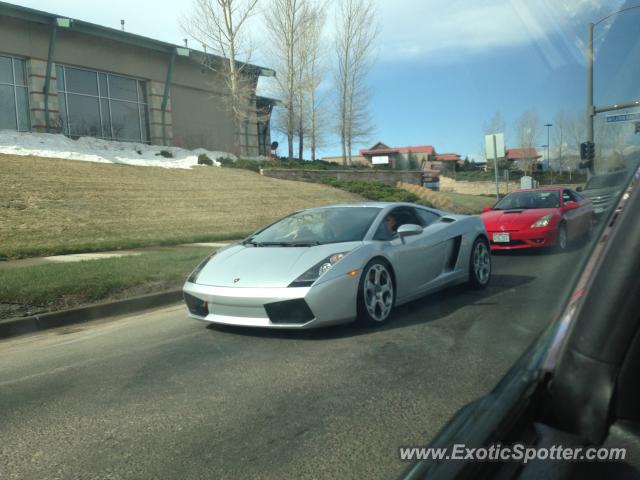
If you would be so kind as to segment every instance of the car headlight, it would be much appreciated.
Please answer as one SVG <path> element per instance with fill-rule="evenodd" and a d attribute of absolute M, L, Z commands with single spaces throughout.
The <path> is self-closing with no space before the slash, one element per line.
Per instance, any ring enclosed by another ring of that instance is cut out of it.
<path fill-rule="evenodd" d="M 318 278 L 329 270 L 345 256 L 346 252 L 341 252 L 329 256 L 309 269 L 288 286 L 291 287 L 304 287 L 312 285 Z"/>
<path fill-rule="evenodd" d="M 535 228 L 544 227 L 548 226 L 551 220 L 552 216 L 552 214 L 547 214 L 540 218 L 535 222 L 532 224 L 530 228 Z"/>
<path fill-rule="evenodd" d="M 186 281 L 192 283 L 197 283 L 197 280 L 200 273 L 207 264 L 212 257 L 218 252 L 214 251 L 206 257 L 205 258 L 193 271 L 189 276 Z"/>

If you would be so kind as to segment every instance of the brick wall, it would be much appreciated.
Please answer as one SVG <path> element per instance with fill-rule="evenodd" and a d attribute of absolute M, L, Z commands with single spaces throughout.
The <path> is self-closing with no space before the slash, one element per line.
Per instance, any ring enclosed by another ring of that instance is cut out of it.
<path fill-rule="evenodd" d="M 274 178 L 299 181 L 318 182 L 325 178 L 335 178 L 341 180 L 359 180 L 373 182 L 373 181 L 395 186 L 397 182 L 402 182 L 410 184 L 421 185 L 422 175 L 422 171 L 397 171 L 371 170 L 316 170 L 294 169 L 261 169 L 262 175 Z"/>
<path fill-rule="evenodd" d="M 495 195 L 496 191 L 496 187 L 495 182 L 485 181 L 457 181 L 448 177 L 442 176 L 440 178 L 440 191 L 476 195 Z M 518 182 L 509 182 L 508 192 L 521 188 Z M 499 180 L 499 190 L 500 194 L 505 194 L 506 192 L 505 180 Z"/>

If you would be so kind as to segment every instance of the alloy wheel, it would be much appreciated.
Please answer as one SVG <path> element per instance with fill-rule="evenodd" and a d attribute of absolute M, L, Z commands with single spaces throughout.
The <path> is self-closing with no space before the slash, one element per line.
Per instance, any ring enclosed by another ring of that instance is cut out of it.
<path fill-rule="evenodd" d="M 477 242 L 473 254 L 473 267 L 476 278 L 479 284 L 483 285 L 489 282 L 491 270 L 491 263 L 489 250 L 484 242 Z"/>
<path fill-rule="evenodd" d="M 364 301 L 367 311 L 371 318 L 377 322 L 384 322 L 389 316 L 393 306 L 394 293 L 391 275 L 387 268 L 383 264 L 376 263 L 370 267 L 366 274 L 364 282 Z"/>

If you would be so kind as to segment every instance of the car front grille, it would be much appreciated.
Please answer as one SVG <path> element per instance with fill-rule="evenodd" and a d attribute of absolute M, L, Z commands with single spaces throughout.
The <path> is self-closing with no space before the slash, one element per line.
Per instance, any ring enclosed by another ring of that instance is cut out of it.
<path fill-rule="evenodd" d="M 585 192 L 585 197 L 590 199 L 594 208 L 601 209 L 605 209 L 610 207 L 612 202 L 616 199 L 613 193 L 604 193 L 595 195 Z"/>
<path fill-rule="evenodd" d="M 184 292 L 184 300 L 190 313 L 197 316 L 201 317 L 205 317 L 209 314 L 208 307 L 208 303 L 205 301 L 189 294 Z"/>
<path fill-rule="evenodd" d="M 313 320 L 314 316 L 313 313 L 304 299 L 295 299 L 293 300 L 289 300 L 265 304 L 264 307 L 271 323 L 280 324 L 303 324 Z"/>
<path fill-rule="evenodd" d="M 526 242 L 519 240 L 512 240 L 508 242 L 495 242 L 491 241 L 490 243 L 493 245 L 500 246 L 513 246 L 524 245 Z"/>
<path fill-rule="evenodd" d="M 594 207 L 602 207 L 606 208 L 607 207 L 611 204 L 613 200 L 613 196 L 611 195 L 603 195 L 596 197 L 592 198 L 592 203 Z"/>

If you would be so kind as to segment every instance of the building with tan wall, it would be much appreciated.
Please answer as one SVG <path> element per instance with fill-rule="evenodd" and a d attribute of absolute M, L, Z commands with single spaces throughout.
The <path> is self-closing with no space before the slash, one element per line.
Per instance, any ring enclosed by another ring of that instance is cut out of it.
<path fill-rule="evenodd" d="M 122 31 L 48 13 L 0 2 L 0 129 L 40 132 L 61 133 L 71 137 L 94 136 L 99 138 L 225 151 L 247 156 L 268 155 L 270 142 L 270 116 L 274 101 L 253 95 L 249 119 L 236 130 L 226 102 L 228 96 L 224 79 L 203 65 L 224 62 L 222 58 Z M 253 65 L 242 65 L 255 92 L 259 77 L 276 75 L 272 70 Z"/>
<path fill-rule="evenodd" d="M 372 165 L 390 165 L 392 169 L 402 162 L 407 162 L 411 156 L 419 165 L 425 162 L 433 160 L 436 153 L 434 147 L 429 145 L 421 146 L 390 147 L 382 142 L 378 142 L 369 149 L 361 149 L 359 153 L 363 157 Z"/>

